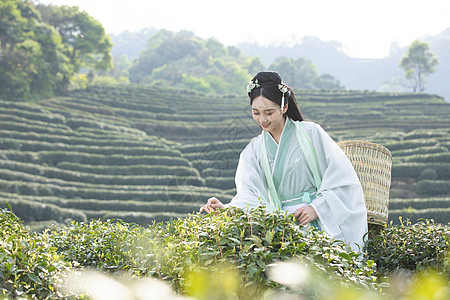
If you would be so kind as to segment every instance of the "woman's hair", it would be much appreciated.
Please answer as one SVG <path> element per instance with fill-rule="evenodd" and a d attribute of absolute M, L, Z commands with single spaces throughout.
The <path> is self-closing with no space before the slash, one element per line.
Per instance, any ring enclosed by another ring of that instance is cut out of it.
<path fill-rule="evenodd" d="M 304 120 L 302 116 L 301 112 L 298 106 L 297 101 L 293 92 L 291 88 L 281 81 L 283 80 L 278 73 L 274 71 L 262 71 L 257 74 L 252 80 L 253 83 L 257 83 L 250 92 L 247 93 L 250 98 L 250 106 L 254 99 L 260 96 L 270 100 L 281 107 L 282 98 L 283 94 L 279 88 L 279 84 L 283 84 L 287 88 L 287 92 L 284 93 L 285 99 L 285 103 L 288 103 L 288 109 L 286 115 L 293 120 L 300 121 Z"/>

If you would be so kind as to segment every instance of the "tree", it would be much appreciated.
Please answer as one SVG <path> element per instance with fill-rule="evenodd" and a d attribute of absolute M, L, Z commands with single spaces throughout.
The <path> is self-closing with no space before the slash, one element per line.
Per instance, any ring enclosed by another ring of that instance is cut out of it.
<path fill-rule="evenodd" d="M 346 88 L 341 85 L 340 81 L 333 77 L 332 75 L 328 74 L 321 74 L 320 76 L 316 78 L 314 82 L 314 86 L 319 89 L 332 90 L 343 90 Z"/>
<path fill-rule="evenodd" d="M 61 42 L 61 38 L 54 28 L 42 21 L 39 14 L 30 1 L 8 0 L 0 3 L 0 97 L 9 100 L 28 99 L 52 96 L 63 76 L 68 74 L 67 58 L 64 51 L 64 47 Z"/>
<path fill-rule="evenodd" d="M 254 59 L 243 55 L 238 48 L 232 46 L 226 47 L 215 39 L 211 38 L 206 40 L 196 37 L 192 32 L 182 31 L 175 33 L 166 30 L 162 30 L 148 40 L 146 48 L 134 62 L 129 71 L 129 78 L 131 83 L 143 83 L 163 85 L 209 93 L 245 93 L 245 83 L 252 79 L 249 70 L 262 65 L 259 59 Z"/>
<path fill-rule="evenodd" d="M 296 59 L 284 57 L 278 57 L 269 67 L 269 69 L 277 71 L 281 76 L 285 82 L 294 88 L 299 88 L 310 89 L 314 88 L 314 82 L 317 77 L 317 70 L 316 66 L 312 62 L 301 57 Z"/>
<path fill-rule="evenodd" d="M 73 74 L 78 73 L 82 67 L 102 70 L 106 70 L 112 67 L 112 60 L 111 53 L 112 43 L 110 37 L 106 35 L 102 24 L 93 18 L 85 11 L 79 11 L 78 7 L 44 5 L 40 4 L 36 6 L 40 12 L 43 20 L 55 28 L 59 33 L 62 38 L 62 42 L 66 45 L 67 56 L 73 69 Z M 67 86 L 71 78 L 63 77 L 63 84 Z"/>
<path fill-rule="evenodd" d="M 260 57 L 255 57 L 253 58 L 252 58 L 248 66 L 248 70 L 250 74 L 252 74 L 256 75 L 257 72 L 264 70 L 265 67 L 264 66 L 262 62 Z"/>
<path fill-rule="evenodd" d="M 269 69 L 279 72 L 284 81 L 292 87 L 302 89 L 316 89 L 339 90 L 345 89 L 340 84 L 340 82 L 331 75 L 327 74 L 318 75 L 317 69 L 314 63 L 302 57 L 296 59 L 284 57 L 279 57 L 270 65 Z"/>
<path fill-rule="evenodd" d="M 406 79 L 410 81 L 414 92 L 423 92 L 425 89 L 425 82 L 426 76 L 434 72 L 435 68 L 438 64 L 438 59 L 435 54 L 430 51 L 429 45 L 425 42 L 420 42 L 419 40 L 415 40 L 408 48 L 407 55 L 402 58 L 400 62 L 400 67 L 403 68 Z"/>
<path fill-rule="evenodd" d="M 111 65 L 111 57 L 109 53 L 112 45 L 109 39 L 105 34 L 102 25 L 84 12 L 79 12 L 77 7 L 58 7 L 38 5 L 37 8 L 30 0 L 5 0 L 0 2 L 0 98 L 8 100 L 23 100 L 49 97 L 67 90 L 71 80 L 81 67 L 86 67 L 96 69 L 108 69 Z"/>

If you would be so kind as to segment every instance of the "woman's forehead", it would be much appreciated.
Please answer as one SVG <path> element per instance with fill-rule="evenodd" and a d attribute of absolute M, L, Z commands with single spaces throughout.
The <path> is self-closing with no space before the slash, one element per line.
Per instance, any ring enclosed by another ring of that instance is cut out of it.
<path fill-rule="evenodd" d="M 273 109 L 277 109 L 278 105 L 276 104 L 272 101 L 262 96 L 258 96 L 260 97 L 255 98 L 252 103 L 252 109 L 263 110 Z"/>

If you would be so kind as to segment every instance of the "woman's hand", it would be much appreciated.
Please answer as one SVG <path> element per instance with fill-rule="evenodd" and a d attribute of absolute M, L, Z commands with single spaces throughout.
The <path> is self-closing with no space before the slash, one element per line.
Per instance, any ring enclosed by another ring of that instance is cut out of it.
<path fill-rule="evenodd" d="M 300 208 L 295 211 L 294 216 L 297 218 L 301 225 L 305 225 L 309 223 L 318 218 L 317 214 L 313 207 L 308 205 Z"/>
<path fill-rule="evenodd" d="M 205 211 L 208 213 L 214 212 L 216 209 L 221 208 L 225 208 L 225 204 L 224 206 L 217 198 L 213 197 L 211 198 L 209 198 L 206 204 L 200 208 L 200 212 Z"/>

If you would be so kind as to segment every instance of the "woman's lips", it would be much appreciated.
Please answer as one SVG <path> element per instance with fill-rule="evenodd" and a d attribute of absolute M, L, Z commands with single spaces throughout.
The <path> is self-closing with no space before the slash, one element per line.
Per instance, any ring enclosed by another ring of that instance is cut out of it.
<path fill-rule="evenodd" d="M 261 124 L 261 125 L 263 128 L 267 128 L 270 124 L 270 123 L 265 125 Z"/>

